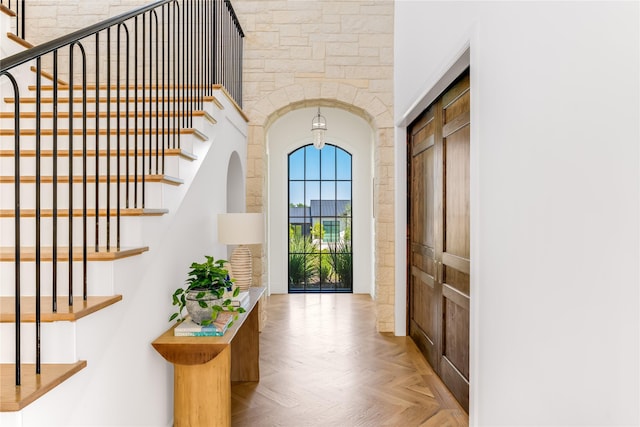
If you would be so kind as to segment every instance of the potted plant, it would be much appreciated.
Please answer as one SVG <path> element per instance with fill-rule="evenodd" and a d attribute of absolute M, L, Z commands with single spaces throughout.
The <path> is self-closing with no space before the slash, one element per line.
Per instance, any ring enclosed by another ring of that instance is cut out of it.
<path fill-rule="evenodd" d="M 201 263 L 193 262 L 190 267 L 186 288 L 177 288 L 172 297 L 172 304 L 178 306 L 178 311 L 171 315 L 169 321 L 177 319 L 178 323 L 183 320 L 182 312 L 185 307 L 193 321 L 198 324 L 204 326 L 208 325 L 215 321 L 219 312 L 225 310 L 240 313 L 246 312 L 243 307 L 233 307 L 231 298 L 238 296 L 240 288 L 233 288 L 233 282 L 224 266 L 227 261 L 222 259 L 216 260 L 211 256 L 205 256 L 207 262 Z M 236 314 L 234 319 L 238 319 Z"/>

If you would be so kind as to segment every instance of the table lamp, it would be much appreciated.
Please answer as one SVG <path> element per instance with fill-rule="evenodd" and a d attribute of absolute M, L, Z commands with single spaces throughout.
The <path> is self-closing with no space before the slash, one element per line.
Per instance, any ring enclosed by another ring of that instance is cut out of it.
<path fill-rule="evenodd" d="M 229 245 L 237 245 L 232 254 L 230 260 L 231 268 L 235 283 L 242 291 L 246 290 L 251 286 L 252 272 L 252 258 L 251 251 L 246 245 L 263 243 L 264 233 L 264 217 L 262 213 L 228 213 L 224 214 L 219 214 L 217 219 L 218 229 L 218 242 Z"/>

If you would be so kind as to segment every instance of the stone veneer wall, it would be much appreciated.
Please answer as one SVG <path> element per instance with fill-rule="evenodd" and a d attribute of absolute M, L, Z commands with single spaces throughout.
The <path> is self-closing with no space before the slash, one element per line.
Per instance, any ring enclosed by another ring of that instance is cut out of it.
<path fill-rule="evenodd" d="M 25 17 L 26 23 L 25 40 L 34 45 L 38 45 L 66 35 L 116 16 L 126 13 L 152 2 L 151 0 L 27 0 Z M 89 83 L 94 83 L 95 59 L 95 38 L 91 37 L 83 42 L 87 59 L 86 63 Z M 69 48 L 64 48 L 58 51 L 58 77 L 64 81 L 70 81 L 68 64 Z M 79 84 L 82 80 L 82 67 L 80 51 L 75 47 L 74 84 Z M 49 72 L 53 70 L 52 55 L 46 55 L 42 62 L 43 69 Z M 112 65 L 115 71 L 115 49 L 117 38 L 117 30 L 112 30 L 113 61 Z M 106 33 L 102 32 L 100 47 L 102 53 L 106 53 Z M 100 63 L 102 80 L 106 75 L 106 61 Z M 131 33 L 133 39 L 133 29 Z"/>
<path fill-rule="evenodd" d="M 150 0 L 105 0 L 101 1 L 87 0 L 66 1 L 54 0 L 27 0 L 26 5 L 26 40 L 35 45 L 43 43 L 73 32 L 104 20 L 132 10 L 142 5 L 148 4 Z"/>
<path fill-rule="evenodd" d="M 391 333 L 394 329 L 394 147 L 393 98 L 393 41 L 394 5 L 392 0 L 354 1 L 297 1 L 233 0 L 233 4 L 246 36 L 244 43 L 244 80 L 243 109 L 250 119 L 247 169 L 247 212 L 266 212 L 267 183 L 266 176 L 267 166 L 265 140 L 269 125 L 280 116 L 296 108 L 319 105 L 347 109 L 366 119 L 372 126 L 375 136 L 374 149 L 375 266 L 377 325 L 379 331 Z M 266 253 L 254 252 L 254 283 L 264 283 L 266 276 Z"/>

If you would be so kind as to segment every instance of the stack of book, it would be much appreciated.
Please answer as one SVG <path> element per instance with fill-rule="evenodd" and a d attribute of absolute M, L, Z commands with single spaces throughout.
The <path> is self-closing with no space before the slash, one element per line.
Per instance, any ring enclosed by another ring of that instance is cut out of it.
<path fill-rule="evenodd" d="M 228 311 L 221 311 L 213 323 L 205 326 L 199 325 L 192 321 L 190 317 L 188 317 L 174 329 L 174 336 L 223 336 L 231 323 L 233 322 L 235 313 Z"/>
<path fill-rule="evenodd" d="M 232 305 L 235 307 L 244 307 L 248 304 L 249 300 L 249 291 L 243 291 L 239 292 L 238 296 L 232 299 Z"/>

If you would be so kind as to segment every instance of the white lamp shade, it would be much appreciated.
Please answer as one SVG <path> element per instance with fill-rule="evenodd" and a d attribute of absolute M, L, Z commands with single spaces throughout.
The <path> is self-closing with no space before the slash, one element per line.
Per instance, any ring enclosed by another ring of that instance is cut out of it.
<path fill-rule="evenodd" d="M 263 243 L 264 233 L 264 217 L 262 213 L 228 213 L 224 214 L 219 214 L 217 219 L 218 227 L 218 242 L 229 245 L 235 245 L 258 244 Z"/>

